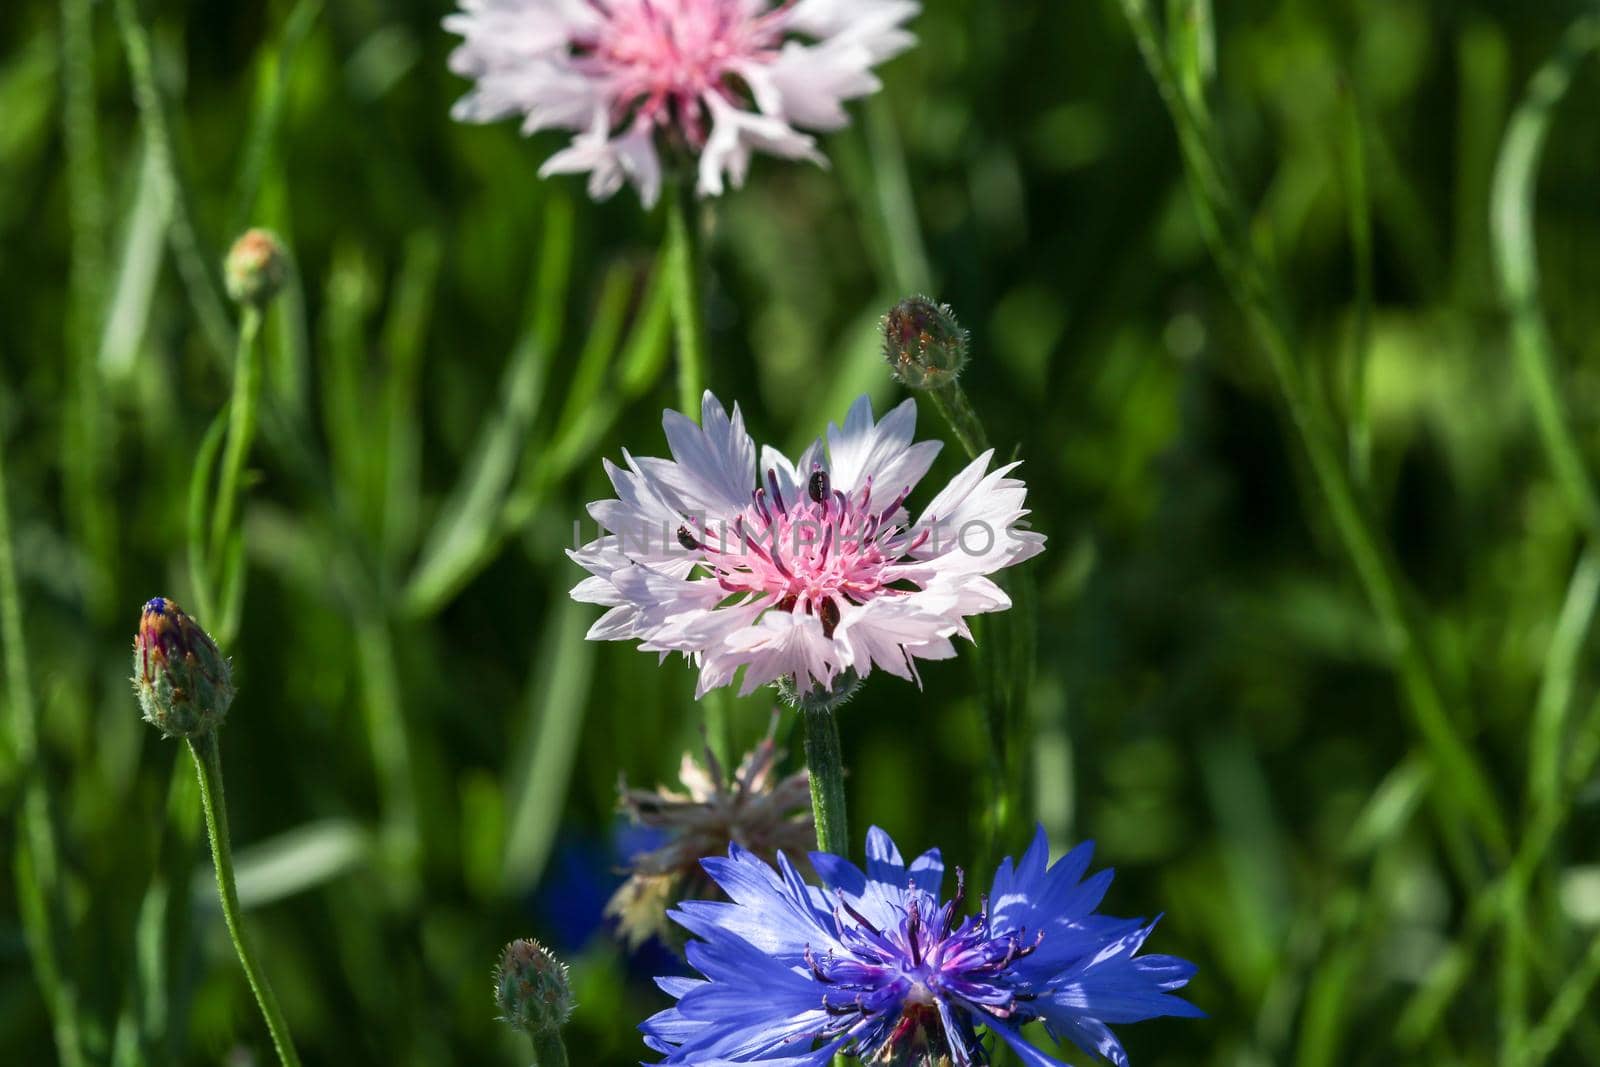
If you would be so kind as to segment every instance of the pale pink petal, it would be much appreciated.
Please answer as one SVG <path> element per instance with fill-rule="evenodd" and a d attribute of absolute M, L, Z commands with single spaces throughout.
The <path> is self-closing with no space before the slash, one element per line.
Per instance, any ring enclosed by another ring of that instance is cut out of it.
<path fill-rule="evenodd" d="M 987 575 L 1042 551 L 1044 538 L 1020 527 L 1027 515 L 1025 486 L 1010 475 L 1016 464 L 989 471 L 989 454 L 969 465 L 931 501 L 924 517 L 944 521 L 943 534 L 908 522 L 903 495 L 925 475 L 938 443 L 914 441 L 915 407 L 907 402 L 877 422 L 865 397 L 853 405 L 842 426 L 830 426 L 826 446 L 814 441 L 795 464 L 769 446 L 757 453 L 736 406 L 731 414 L 707 393 L 698 425 L 670 411 L 663 420 L 673 459 L 625 456 L 626 465 L 605 464 L 617 497 L 590 504 L 590 512 L 608 531 L 568 554 L 591 575 L 573 589 L 574 598 L 610 608 L 590 631 L 596 639 L 635 640 L 644 651 L 685 654 L 700 669 L 696 695 L 739 681 L 742 693 L 784 678 L 804 689 L 830 685 L 846 670 L 864 677 L 877 668 L 917 682 L 916 660 L 949 658 L 956 638 L 971 639 L 970 616 L 1007 609 L 1011 600 Z"/>

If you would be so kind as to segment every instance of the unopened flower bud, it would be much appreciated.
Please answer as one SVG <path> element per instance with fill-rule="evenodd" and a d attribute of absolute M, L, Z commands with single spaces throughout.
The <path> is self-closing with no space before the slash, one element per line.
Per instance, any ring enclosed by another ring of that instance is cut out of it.
<path fill-rule="evenodd" d="M 922 390 L 941 387 L 956 380 L 968 359 L 968 339 L 952 310 L 925 297 L 918 296 L 902 300 L 882 320 L 885 357 L 898 379 L 909 388 Z"/>
<path fill-rule="evenodd" d="M 556 1034 L 571 1016 L 574 1007 L 567 967 L 534 939 L 521 939 L 507 944 L 495 975 L 495 995 L 504 1020 L 514 1028 L 536 1036 Z"/>
<path fill-rule="evenodd" d="M 276 236 L 266 229 L 252 228 L 236 240 L 226 257 L 224 267 L 226 289 L 232 299 L 242 304 L 263 305 L 275 296 L 286 280 L 288 266 L 286 253 Z"/>
<path fill-rule="evenodd" d="M 133 683 L 146 721 L 160 729 L 167 738 L 196 738 L 221 725 L 234 695 L 230 666 L 209 635 L 172 600 L 156 596 L 145 604 L 134 644 Z"/>

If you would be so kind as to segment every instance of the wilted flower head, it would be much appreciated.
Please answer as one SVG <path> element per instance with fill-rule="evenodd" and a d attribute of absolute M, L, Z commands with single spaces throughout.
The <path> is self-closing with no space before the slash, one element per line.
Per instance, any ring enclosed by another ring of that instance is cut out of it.
<path fill-rule="evenodd" d="M 699 861 L 726 851 L 731 842 L 769 860 L 781 850 L 803 855 L 817 845 L 809 804 L 809 781 L 805 769 L 779 779 L 776 768 L 783 755 L 770 735 L 745 756 L 729 781 L 708 746 L 704 765 L 685 753 L 678 773 L 684 791 L 621 789 L 620 804 L 636 823 L 668 832 L 666 844 L 631 859 L 628 879 L 607 903 L 606 914 L 616 919 L 627 942 L 634 948 L 667 929 L 666 910 L 676 900 L 721 896 L 706 876 Z"/>
<path fill-rule="evenodd" d="M 843 102 L 870 94 L 880 88 L 871 68 L 909 47 L 914 38 L 902 27 L 920 8 L 909 0 L 461 0 L 461 11 L 445 19 L 445 27 L 465 39 L 451 56 L 451 69 L 477 83 L 453 110 L 458 121 L 488 122 L 520 114 L 525 134 L 549 128 L 579 131 L 570 146 L 545 162 L 540 175 L 588 172 L 590 196 L 605 199 L 631 180 L 647 207 L 660 195 L 663 151 L 697 160 L 699 194 L 719 195 L 726 181 L 741 186 L 754 150 L 792 159 L 821 160 L 813 139 L 799 129 L 827 131 L 847 125 Z"/>
<path fill-rule="evenodd" d="M 567 967 L 535 939 L 521 939 L 507 944 L 495 972 L 495 996 L 504 1020 L 516 1029 L 538 1035 L 555 1033 L 570 1019 L 574 1006 Z"/>
<path fill-rule="evenodd" d="M 158 596 L 145 603 L 134 644 L 133 682 L 145 719 L 169 738 L 194 738 L 209 732 L 221 724 L 234 696 L 230 665 L 207 633 L 172 600 Z"/>
<path fill-rule="evenodd" d="M 866 872 L 831 854 L 811 855 L 824 887 L 809 886 L 782 855 L 775 869 L 737 846 L 704 866 L 733 902 L 685 902 L 671 916 L 700 940 L 688 943 L 687 958 L 704 978 L 660 978 L 657 983 L 678 1002 L 642 1025 L 648 1045 L 667 1056 L 663 1063 L 824 1067 L 840 1051 L 863 1062 L 901 1064 L 949 1063 L 962 1067 L 990 1062 L 980 1028 L 1011 1047 L 1028 1067 L 1065 1067 L 1027 1041 L 1021 1027 L 1038 1019 L 1050 1034 L 1122 1066 L 1128 1059 L 1108 1025 L 1169 1015 L 1196 1016 L 1201 1012 L 1173 994 L 1194 974 L 1193 964 L 1167 955 L 1137 955 L 1155 925 L 1096 914 L 1112 876 L 1105 870 L 1085 880 L 1093 846 L 1082 844 L 1052 867 L 1042 829 L 1018 865 L 1004 860 L 977 915 L 963 913 L 965 881 L 958 868 L 954 898 L 941 900 L 944 864 L 936 849 L 906 865 L 889 836 L 875 827 L 869 832 Z"/>
<path fill-rule="evenodd" d="M 971 639 L 967 617 L 1010 607 L 1009 597 L 986 575 L 1039 553 L 1045 537 L 1017 527 L 1026 512 L 1024 483 L 1008 476 L 1017 463 L 989 470 L 992 451 L 980 455 L 933 498 L 914 522 L 904 504 L 942 447 L 935 441 L 913 443 L 916 407 L 909 399 L 876 423 L 865 395 L 853 404 L 842 428 L 833 425 L 794 462 L 767 446 L 758 457 L 737 405 L 731 417 L 709 391 L 703 397 L 702 426 L 671 410 L 663 418 L 672 460 L 624 456 L 627 468 L 605 465 L 619 498 L 590 504 L 589 512 L 607 532 L 570 555 L 593 575 L 573 589 L 574 598 L 610 608 L 587 634 L 592 639 L 637 640 L 644 651 L 685 653 L 700 667 L 697 695 L 730 683 L 743 667 L 741 693 L 789 677 L 800 694 L 829 689 L 849 672 L 864 678 L 874 667 L 916 680 L 914 660 L 950 658 L 956 634 Z"/>

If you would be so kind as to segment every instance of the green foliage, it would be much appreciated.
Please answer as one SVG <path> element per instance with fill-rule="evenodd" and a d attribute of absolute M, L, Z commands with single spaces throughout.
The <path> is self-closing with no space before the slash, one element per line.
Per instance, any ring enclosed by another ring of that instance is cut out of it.
<path fill-rule="evenodd" d="M 1119 872 L 1115 912 L 1168 912 L 1154 943 L 1201 965 L 1191 991 L 1209 1021 L 1148 1023 L 1124 1035 L 1137 1064 L 1600 1063 L 1600 830 L 1596 519 L 1600 79 L 1593 5 L 1437 0 L 1078 2 L 926 0 L 917 48 L 884 69 L 886 88 L 825 144 L 831 170 L 760 160 L 745 191 L 703 204 L 705 352 L 675 368 L 672 320 L 694 234 L 625 194 L 596 206 L 575 180 L 535 178 L 556 137 L 452 124 L 443 1 L 8 4 L 0 44 L 0 634 L 6 644 L 0 818 L 0 1046 L 15 1063 L 202 1064 L 272 1048 L 221 926 L 187 757 L 139 723 L 126 660 L 139 605 L 158 592 L 214 608 L 239 691 L 223 735 L 239 895 L 256 953 L 309 1063 L 519 1063 L 527 1047 L 497 1022 L 488 975 L 501 945 L 535 935 L 571 964 L 573 1062 L 635 1064 L 644 1051 L 632 1027 L 665 1000 L 598 922 L 617 848 L 615 780 L 666 781 L 705 721 L 683 664 L 582 639 L 595 609 L 571 602 L 573 523 L 603 490 L 600 457 L 660 452 L 659 411 L 704 384 L 741 404 L 758 438 L 806 442 L 861 392 L 896 399 L 875 326 L 895 300 L 920 291 L 952 305 L 972 339 L 962 386 L 998 450 L 1019 455 L 1047 553 L 1026 566 L 1039 617 L 1029 804 L 1058 842 L 1090 836 Z M 855 839 L 872 823 L 977 869 L 991 772 L 979 656 L 926 665 L 922 690 L 874 677 L 838 715 Z M 247 225 L 271 228 L 292 257 L 280 294 L 245 332 L 223 297 L 221 252 Z M 236 347 L 255 350 L 254 426 L 238 471 L 225 456 Z M 772 693 L 716 704 L 736 747 L 765 731 Z M 238 503 L 215 530 L 219 490 Z M 935 477 L 963 460 L 951 441 Z"/>

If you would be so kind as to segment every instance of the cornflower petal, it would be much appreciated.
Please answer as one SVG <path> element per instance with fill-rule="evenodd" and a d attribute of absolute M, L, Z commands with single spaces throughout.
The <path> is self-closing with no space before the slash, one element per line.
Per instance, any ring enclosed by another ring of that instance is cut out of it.
<path fill-rule="evenodd" d="M 1106 1024 L 1201 1013 L 1173 994 L 1192 978 L 1194 966 L 1173 956 L 1137 955 L 1155 926 L 1091 914 L 1104 888 L 1086 874 L 1090 850 L 1081 847 L 1051 868 L 1042 831 L 1019 865 L 1007 859 L 993 881 L 1006 894 L 1007 919 L 986 904 L 977 915 L 962 913 L 964 878 L 959 876 L 956 900 L 940 900 L 944 861 L 934 849 L 907 864 L 890 836 L 874 826 L 868 833 L 866 869 L 822 852 L 811 857 L 824 887 L 807 885 L 780 852 L 775 869 L 735 845 L 726 860 L 708 859 L 704 868 L 729 896 L 730 903 L 685 902 L 672 916 L 693 934 L 686 956 L 705 979 L 663 979 L 662 988 L 678 1002 L 643 1025 L 647 1043 L 673 1064 L 824 1064 L 837 1051 L 863 1062 L 898 1062 L 916 1049 L 941 1049 L 959 1067 L 988 1062 L 980 1031 L 988 1028 L 1030 1067 L 1064 1067 L 1024 1037 L 1022 1026 L 1040 1020 L 1051 1034 L 1121 1065 L 1127 1055 Z M 1042 972 L 1028 964 L 1039 958 L 1069 961 Z M 1109 939 L 1098 932 L 1106 924 L 1123 932 Z M 1013 924 L 1023 915 L 1037 926 L 1026 930 Z M 1063 950 L 1047 950 L 1053 940 L 1067 943 Z"/>
<path fill-rule="evenodd" d="M 734 683 L 742 694 L 781 680 L 807 691 L 881 669 L 921 685 L 915 661 L 951 658 L 956 637 L 971 639 L 969 616 L 1007 609 L 1011 601 L 987 575 L 1038 553 L 1045 538 L 1017 525 L 1025 514 L 1026 487 L 1008 474 L 1014 465 L 987 473 L 987 458 L 969 467 L 933 499 L 965 525 L 963 538 L 911 524 L 907 502 L 941 448 L 937 441 L 915 442 L 916 405 L 908 400 L 877 421 L 865 396 L 794 461 L 751 440 L 737 405 L 730 412 L 707 391 L 698 424 L 673 410 L 662 417 L 670 458 L 624 456 L 623 464 L 604 463 L 616 496 L 587 506 L 602 535 L 568 553 L 590 576 L 573 588 L 574 598 L 610 609 L 589 632 L 594 639 L 636 640 L 643 651 L 684 653 L 700 670 L 696 695 Z"/>
<path fill-rule="evenodd" d="M 700 196 L 711 196 L 743 183 L 755 152 L 825 164 L 809 131 L 831 131 L 848 124 L 844 103 L 871 94 L 881 86 L 872 69 L 915 42 L 905 26 L 921 9 L 911 0 L 663 0 L 460 0 L 460 10 L 443 19 L 444 29 L 463 38 L 448 60 L 451 70 L 475 83 L 451 111 L 459 122 L 491 122 L 520 115 L 524 134 L 559 128 L 575 133 L 569 146 L 547 159 L 539 174 L 587 173 L 590 196 L 603 200 L 631 182 L 648 208 L 660 197 L 664 153 L 694 159 Z"/>

